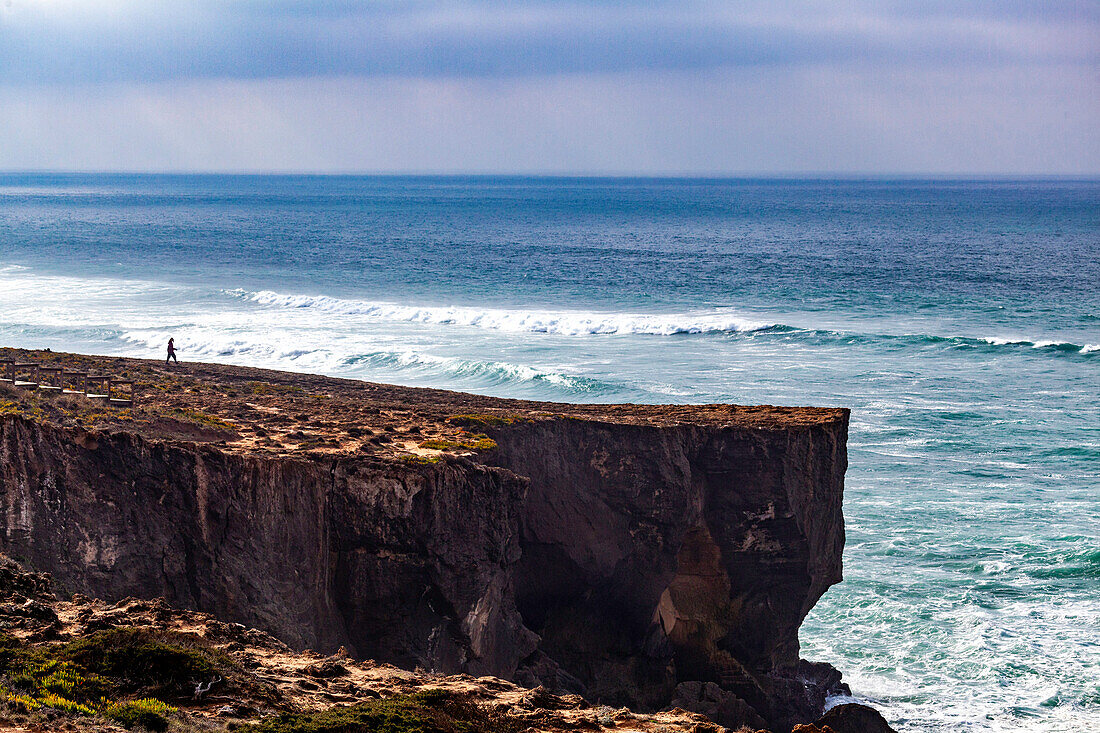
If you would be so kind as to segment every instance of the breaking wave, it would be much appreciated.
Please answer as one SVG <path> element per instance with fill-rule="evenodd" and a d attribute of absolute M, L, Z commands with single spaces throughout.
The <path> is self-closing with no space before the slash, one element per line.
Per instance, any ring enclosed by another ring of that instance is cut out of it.
<path fill-rule="evenodd" d="M 383 351 L 346 358 L 345 363 L 352 366 L 371 366 L 372 370 L 387 369 L 419 371 L 432 374 L 442 373 L 454 379 L 475 381 L 480 384 L 495 385 L 530 383 L 545 385 L 570 394 L 609 394 L 622 391 L 622 386 L 590 378 L 572 375 L 557 371 L 499 361 L 484 361 L 454 357 L 443 357 L 412 351 L 387 352 Z"/>
<path fill-rule="evenodd" d="M 442 379 L 455 386 L 481 388 L 519 385 L 540 388 L 546 393 L 566 396 L 622 394 L 629 387 L 552 369 L 507 362 L 435 355 L 413 350 L 386 350 L 363 353 L 339 352 L 336 348 L 297 343 L 292 345 L 278 338 L 259 339 L 184 329 L 178 332 L 177 346 L 184 359 L 218 361 L 286 369 L 292 371 L 320 371 L 329 374 L 374 379 L 392 378 L 399 375 L 403 381 L 420 377 L 424 385 L 437 386 Z M 141 351 L 157 349 L 162 345 L 162 333 L 148 331 L 134 331 L 121 334 L 121 341 L 140 347 Z"/>
<path fill-rule="evenodd" d="M 267 291 L 253 292 L 235 291 L 241 296 L 263 306 L 306 309 L 335 314 L 363 316 L 380 320 L 436 325 L 464 326 L 498 331 L 540 333 L 563 335 L 660 335 L 755 332 L 773 330 L 791 330 L 786 326 L 753 321 L 720 313 L 698 314 L 652 314 L 581 311 L 486 309 L 456 306 L 411 306 L 392 303 L 335 298 L 330 296 L 290 295 Z"/>
<path fill-rule="evenodd" d="M 285 294 L 267 290 L 255 292 L 236 290 L 229 293 L 266 308 L 304 310 L 336 315 L 365 317 L 373 321 L 463 327 L 511 333 L 536 333 L 570 336 L 599 335 L 628 336 L 722 335 L 745 336 L 772 335 L 795 340 L 806 339 L 820 342 L 841 341 L 847 343 L 895 342 L 913 346 L 936 345 L 948 348 L 1013 349 L 1029 348 L 1053 354 L 1100 354 L 1100 344 L 1079 344 L 1065 341 L 988 336 L 984 337 L 928 334 L 896 334 L 824 329 L 751 319 L 716 310 L 711 312 L 645 313 L 489 308 L 462 306 L 424 306 L 340 298 L 330 296 Z"/>

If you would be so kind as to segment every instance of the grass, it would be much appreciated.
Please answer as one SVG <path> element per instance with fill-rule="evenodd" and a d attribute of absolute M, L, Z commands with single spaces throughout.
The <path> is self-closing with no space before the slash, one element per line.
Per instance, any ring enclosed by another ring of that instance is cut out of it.
<path fill-rule="evenodd" d="M 516 720 L 489 713 L 475 704 L 439 689 L 429 689 L 408 695 L 404 695 L 316 712 L 284 714 L 257 724 L 238 729 L 246 733 L 517 733 L 521 728 Z"/>
<path fill-rule="evenodd" d="M 447 418 L 447 422 L 454 425 L 466 427 L 496 427 L 513 424 L 535 422 L 532 418 L 520 415 L 471 414 L 459 414 Z"/>
<path fill-rule="evenodd" d="M 397 459 L 405 463 L 423 465 L 429 465 L 439 463 L 442 459 L 438 456 L 405 455 L 397 456 Z"/>
<path fill-rule="evenodd" d="M 254 381 L 256 382 L 248 382 L 245 387 L 252 395 L 263 395 L 293 393 L 304 392 L 303 388 L 297 386 L 276 384 Z"/>
<path fill-rule="evenodd" d="M 97 632 L 86 638 L 62 644 L 30 645 L 9 636 L 0 636 L 0 670 L 3 674 L 0 697 L 8 706 L 24 712 L 46 708 L 76 716 L 103 716 L 128 728 L 138 726 L 154 731 L 167 731 L 170 716 L 177 711 L 163 699 L 191 698 L 196 682 L 239 679 L 242 673 L 229 657 L 205 645 L 198 637 L 172 632 L 152 632 L 128 627 Z"/>
<path fill-rule="evenodd" d="M 196 681 L 208 681 L 216 677 L 224 678 L 237 666 L 229 657 L 201 644 L 196 637 L 178 633 L 161 632 L 157 633 L 128 628 L 120 628 L 97 632 L 88 637 L 63 645 L 54 652 L 58 658 L 69 661 L 90 673 L 113 680 L 117 690 L 127 693 L 141 691 L 160 696 L 189 696 Z"/>
<path fill-rule="evenodd" d="M 37 400 L 28 399 L 20 400 L 9 399 L 0 397 L 0 417 L 7 416 L 18 416 L 40 421 L 46 418 L 44 410 L 37 404 Z"/>
<path fill-rule="evenodd" d="M 496 442 L 483 433 L 463 435 L 460 440 L 431 439 L 420 442 L 419 447 L 429 449 L 448 451 L 485 451 L 494 449 L 498 446 Z"/>
<path fill-rule="evenodd" d="M 174 417 L 213 428 L 233 431 L 237 430 L 237 425 L 220 417 L 196 410 L 185 408 L 173 408 L 169 413 Z"/>
<path fill-rule="evenodd" d="M 153 698 L 142 698 L 140 699 L 111 704 L 101 711 L 103 716 L 120 724 L 127 728 L 141 727 L 159 733 L 167 730 L 169 724 L 168 717 L 177 712 L 177 709 Z"/>

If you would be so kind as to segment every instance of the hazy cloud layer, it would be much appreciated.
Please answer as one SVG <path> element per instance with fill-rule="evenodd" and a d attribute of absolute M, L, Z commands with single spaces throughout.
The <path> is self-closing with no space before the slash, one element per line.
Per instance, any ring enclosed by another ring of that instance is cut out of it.
<path fill-rule="evenodd" d="M 647 69 L 687 69 L 729 66 L 795 65 L 858 61 L 875 64 L 1096 64 L 1100 45 L 1100 4 L 1065 0 L 957 2 L 739 2 L 699 0 L 628 2 L 524 2 L 520 0 L 438 2 L 262 0 L 205 0 L 171 3 L 149 0 L 13 0 L 0 10 L 0 80 L 10 82 L 149 81 L 175 79 L 305 77 L 339 75 L 464 76 L 503 76 Z"/>
<path fill-rule="evenodd" d="M 919 173 L 1094 173 L 1100 170 L 1100 138 L 1095 134 L 1098 104 L 1087 82 L 1051 71 L 1002 70 L 958 78 L 953 74 L 874 72 L 850 68 L 788 72 L 734 69 L 705 72 L 626 73 L 543 77 L 535 85 L 524 79 L 361 79 L 228 80 L 187 84 L 117 85 L 78 89 L 0 90 L 0 128 L 15 145 L 0 145 L 0 168 L 161 170 L 626 173 L 764 173 L 905 171 Z"/>
<path fill-rule="evenodd" d="M 739 2 L 582 2 L 458 0 L 447 2 L 256 0 L 0 0 L 0 169 L 644 173 L 948 172 L 1100 174 L 1100 2 L 1063 0 Z"/>

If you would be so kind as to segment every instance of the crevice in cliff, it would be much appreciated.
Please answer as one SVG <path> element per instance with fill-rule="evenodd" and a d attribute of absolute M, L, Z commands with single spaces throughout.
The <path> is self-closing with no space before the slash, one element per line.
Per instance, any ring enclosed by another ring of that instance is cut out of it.
<path fill-rule="evenodd" d="M 730 624 L 730 616 L 735 612 L 730 603 L 730 581 L 721 563 L 721 552 L 704 524 L 687 531 L 677 558 L 677 572 L 662 595 L 654 616 L 659 623 L 674 651 L 677 681 L 698 680 L 718 681 L 718 659 L 720 651 L 716 644 L 725 634 Z"/>

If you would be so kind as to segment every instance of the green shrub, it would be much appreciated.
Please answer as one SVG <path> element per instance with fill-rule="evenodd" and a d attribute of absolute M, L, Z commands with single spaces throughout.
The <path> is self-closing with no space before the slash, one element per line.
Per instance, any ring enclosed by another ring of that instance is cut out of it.
<path fill-rule="evenodd" d="M 41 702 L 29 695 L 17 693 L 0 684 L 0 701 L 4 701 L 17 710 L 24 713 L 29 713 L 41 707 Z"/>
<path fill-rule="evenodd" d="M 117 680 L 122 691 L 129 692 L 144 690 L 158 695 L 189 693 L 195 681 L 209 681 L 216 677 L 226 678 L 228 670 L 236 665 L 223 654 L 200 644 L 197 638 L 185 634 L 164 632 L 158 633 L 130 628 L 119 628 L 97 632 L 90 636 L 62 646 L 56 653 L 61 658 L 72 662 L 88 672 Z"/>
<path fill-rule="evenodd" d="M 220 417 L 196 410 L 184 408 L 174 408 L 168 412 L 173 417 L 189 422 L 217 429 L 229 431 L 233 431 L 237 430 L 237 425 Z"/>
<path fill-rule="evenodd" d="M 446 422 L 459 426 L 470 427 L 494 427 L 518 423 L 533 422 L 531 418 L 519 415 L 470 414 L 459 414 L 447 418 Z"/>
<path fill-rule="evenodd" d="M 448 451 L 448 450 L 481 451 L 491 450 L 497 447 L 497 443 L 486 435 L 480 433 L 464 436 L 459 440 L 431 439 L 420 442 L 419 447 L 429 449 Z"/>
<path fill-rule="evenodd" d="M 9 674 L 9 680 L 12 685 L 43 698 L 52 695 L 78 702 L 91 702 L 103 698 L 111 689 L 110 682 L 95 674 L 85 672 L 72 663 L 58 660 L 49 660 L 44 662 L 27 664 L 17 671 Z"/>
<path fill-rule="evenodd" d="M 419 465 L 429 465 L 439 463 L 441 459 L 437 456 L 407 455 L 402 455 L 397 457 L 397 459 L 405 463 Z"/>
<path fill-rule="evenodd" d="M 50 693 L 45 695 L 38 700 L 41 706 L 51 708 L 65 712 L 90 716 L 95 714 L 95 710 L 90 706 L 67 699 L 55 694 Z"/>
<path fill-rule="evenodd" d="M 140 690 L 161 694 L 181 694 L 190 697 L 195 681 L 209 682 L 217 677 L 239 676 L 241 670 L 227 656 L 204 645 L 201 639 L 184 634 L 121 628 L 99 632 L 70 643 L 33 646 L 6 635 L 0 635 L 0 672 L 4 673 L 4 685 L 0 685 L 0 701 L 25 712 L 48 708 L 76 715 L 89 716 L 101 714 L 127 727 L 141 726 L 152 731 L 165 731 L 168 726 L 168 717 L 176 710 L 163 702 L 149 697 L 127 702 L 113 702 L 110 698 Z"/>
<path fill-rule="evenodd" d="M 138 726 L 157 732 L 166 731 L 169 724 L 168 717 L 178 710 L 156 699 L 148 698 L 143 698 L 136 700 L 111 704 L 104 709 L 102 714 L 107 718 L 116 722 L 129 729 Z"/>

